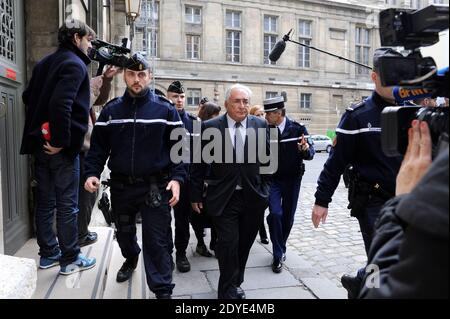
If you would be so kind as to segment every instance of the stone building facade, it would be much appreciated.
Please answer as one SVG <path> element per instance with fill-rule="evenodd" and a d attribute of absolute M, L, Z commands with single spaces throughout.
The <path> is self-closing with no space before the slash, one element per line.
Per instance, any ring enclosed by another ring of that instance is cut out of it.
<path fill-rule="evenodd" d="M 141 19 L 137 21 L 137 34 L 133 45 L 136 50 L 150 52 L 149 57 L 156 56 L 156 88 L 165 90 L 172 80 L 181 80 L 186 88 L 189 108 L 194 112 L 201 97 L 206 96 L 222 105 L 226 88 L 234 83 L 247 84 L 254 91 L 253 104 L 261 104 L 264 99 L 285 91 L 288 97 L 288 114 L 293 118 L 306 124 L 311 133 L 324 134 L 329 130 L 334 130 L 346 107 L 370 95 L 373 88 L 368 70 L 319 52 L 288 42 L 285 52 L 276 64 L 270 63 L 267 57 L 273 45 L 293 28 L 292 39 L 347 58 L 370 65 L 373 52 L 380 44 L 377 22 L 379 11 L 387 6 L 422 7 L 429 3 L 424 1 L 377 1 L 279 0 L 210 1 L 204 0 L 172 0 L 156 1 L 155 10 L 151 11 L 152 0 L 143 1 Z M 145 25 L 149 26 L 149 31 L 145 34 Z"/>

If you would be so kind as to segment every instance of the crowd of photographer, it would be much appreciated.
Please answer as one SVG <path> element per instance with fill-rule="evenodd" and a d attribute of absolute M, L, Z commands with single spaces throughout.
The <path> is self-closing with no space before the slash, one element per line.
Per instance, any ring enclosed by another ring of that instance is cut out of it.
<path fill-rule="evenodd" d="M 36 228 L 41 270 L 60 265 L 60 274 L 67 275 L 94 267 L 97 260 L 82 255 L 79 247 L 95 243 L 98 235 L 88 230 L 91 212 L 101 184 L 100 177 L 107 162 L 111 173 L 111 202 L 117 240 L 125 260 L 116 277 L 117 283 L 129 280 L 136 268 L 141 250 L 136 238 L 136 215 L 141 212 L 143 235 L 143 261 L 148 286 L 158 299 L 170 299 L 173 291 L 172 273 L 176 267 L 180 272 L 189 272 L 191 267 L 186 255 L 191 224 L 198 242 L 195 252 L 204 257 L 217 257 L 220 270 L 218 297 L 222 299 L 246 299 L 241 287 L 250 250 L 259 230 L 262 243 L 269 244 L 264 224 L 264 211 L 269 208 L 268 225 L 273 251 L 272 271 L 280 274 L 286 259 L 286 244 L 293 224 L 305 167 L 303 161 L 313 159 L 315 152 L 306 127 L 286 117 L 285 98 L 281 96 L 264 101 L 264 109 L 254 107 L 255 116 L 250 114 L 251 90 L 244 85 L 234 85 L 225 93 L 225 115 L 217 104 L 202 99 L 197 115 L 191 115 L 184 109 L 186 95 L 181 81 L 174 81 L 167 90 L 167 97 L 150 89 L 151 71 L 149 63 L 140 54 L 133 54 L 124 46 L 115 48 L 127 59 L 119 59 L 103 73 L 103 68 L 112 60 L 105 50 L 91 50 L 95 34 L 85 23 L 75 20 L 59 29 L 59 49 L 38 63 L 23 97 L 27 109 L 21 154 L 32 154 L 37 185 Z M 403 59 L 402 55 L 393 49 L 382 48 L 375 51 L 371 76 L 376 88 L 370 98 L 347 109 L 338 126 L 333 149 L 320 175 L 311 216 L 314 227 L 326 222 L 330 202 L 342 175 L 348 185 L 350 214 L 358 219 L 369 263 L 361 268 L 355 276 L 345 275 L 340 279 L 350 298 L 448 298 L 448 226 L 449 218 L 448 195 L 448 109 L 391 108 L 395 106 L 413 105 L 410 98 L 399 99 L 386 77 L 386 64 L 389 59 Z M 220 130 L 225 151 L 230 139 L 232 161 L 194 162 L 195 151 L 203 154 L 205 143 L 195 146 L 196 122 L 201 126 L 201 134 L 210 129 Z M 258 158 L 256 163 L 250 162 L 248 131 L 254 131 L 255 137 L 267 131 L 265 151 L 277 158 L 278 170 L 263 174 L 260 170 L 267 165 Z M 435 100 L 432 93 L 413 102 L 424 107 L 448 106 L 448 69 L 437 82 L 435 76 L 436 93 L 446 97 Z M 97 119 L 92 106 L 105 104 L 109 97 L 112 78 L 123 71 L 127 89 L 123 95 L 108 102 Z M 172 161 L 171 151 L 179 141 L 185 146 L 189 145 L 189 158 L 179 162 Z M 89 79 L 87 67 L 91 61 L 90 57 L 101 63 L 97 77 Z M 170 136 L 179 128 L 184 128 L 186 133 L 178 142 Z M 211 228 L 211 242 L 208 250 L 203 237 L 206 228 Z M 397 134 L 394 145 L 386 145 L 387 132 Z M 171 228 L 172 208 L 175 220 L 175 237 Z M 57 223 L 57 235 L 52 230 L 55 211 Z M 278 133 L 275 141 L 270 133 L 273 128 Z M 278 153 L 274 155 L 272 144 L 278 144 Z M 48 122 L 45 135 L 41 129 Z M 171 260 L 174 247 L 176 260 Z M 106 44 L 97 40 L 99 47 Z"/>

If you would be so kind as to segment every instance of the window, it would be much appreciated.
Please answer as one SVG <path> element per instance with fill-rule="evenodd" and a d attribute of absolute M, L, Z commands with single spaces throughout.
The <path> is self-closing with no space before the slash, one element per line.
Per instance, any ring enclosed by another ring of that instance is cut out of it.
<path fill-rule="evenodd" d="M 410 7 L 413 9 L 420 9 L 421 7 L 421 0 L 410 0 Z"/>
<path fill-rule="evenodd" d="M 201 8 L 198 7 L 186 6 L 185 11 L 185 15 L 186 23 L 197 24 L 201 24 L 202 22 L 202 12 Z"/>
<path fill-rule="evenodd" d="M 16 42 L 15 44 L 17 33 L 16 35 L 15 6 L 15 1 L 9 0 L 7 1 L 1 1 L 0 13 L 2 18 L 2 25 L 0 29 L 0 58 L 14 63 L 16 59 Z"/>
<path fill-rule="evenodd" d="M 186 55 L 187 59 L 198 60 L 200 59 L 200 45 L 201 37 L 198 35 L 186 35 Z"/>
<path fill-rule="evenodd" d="M 397 0 L 385 0 L 386 5 L 391 6 L 397 6 Z"/>
<path fill-rule="evenodd" d="M 312 94 L 303 94 L 303 93 L 301 94 L 300 107 L 302 109 L 311 109 L 312 98 Z"/>
<path fill-rule="evenodd" d="M 199 104 L 201 99 L 202 93 L 201 89 L 188 89 L 187 92 L 187 105 L 190 107 L 197 107 Z"/>
<path fill-rule="evenodd" d="M 238 63 L 241 62 L 241 13 L 234 11 L 226 11 L 226 28 L 227 26 L 226 35 L 226 61 Z"/>
<path fill-rule="evenodd" d="M 277 63 L 275 62 L 270 61 L 269 56 L 272 49 L 275 45 L 277 41 L 277 36 L 278 28 L 277 23 L 278 25 L 278 18 L 275 16 L 264 16 L 264 53 L 263 51 L 264 59 L 264 64 L 270 65 L 274 65 Z"/>
<path fill-rule="evenodd" d="M 357 27 L 356 30 L 356 42 L 355 40 L 356 46 L 355 53 L 357 62 L 369 65 L 371 47 L 370 42 L 371 44 L 371 35 L 370 30 L 361 27 Z M 357 75 L 364 75 L 369 74 L 369 69 L 359 66 L 357 68 Z"/>
<path fill-rule="evenodd" d="M 264 35 L 264 64 L 269 65 L 274 65 L 277 63 L 270 60 L 269 57 L 271 51 L 275 45 L 277 41 L 277 36 L 271 35 Z"/>
<path fill-rule="evenodd" d="M 299 22 L 299 42 L 306 45 L 310 46 L 311 45 L 312 37 L 312 25 L 311 21 L 301 20 Z M 300 46 L 299 49 L 299 67 L 306 68 L 310 68 L 311 66 L 311 56 L 310 49 L 306 47 Z"/>
<path fill-rule="evenodd" d="M 279 95 L 278 92 L 268 92 L 270 91 L 266 92 L 266 99 L 269 99 L 277 97 Z"/>
<path fill-rule="evenodd" d="M 332 97 L 333 103 L 334 108 L 335 106 L 335 111 L 337 112 L 342 109 L 343 109 L 344 105 L 344 99 L 343 95 L 333 95 Z"/>
<path fill-rule="evenodd" d="M 136 34 L 135 39 L 141 39 L 141 41 L 135 41 L 134 47 L 134 51 L 142 51 L 146 55 L 153 57 L 158 57 L 159 44 L 159 2 L 155 2 L 155 8 L 153 8 L 151 1 L 142 1 L 141 14 L 136 21 Z"/>
<path fill-rule="evenodd" d="M 228 28 L 241 29 L 241 13 L 236 11 L 227 11 L 226 16 L 226 27 Z"/>
<path fill-rule="evenodd" d="M 264 16 L 264 32 L 267 33 L 277 33 L 278 31 L 278 17 L 274 16 Z"/>

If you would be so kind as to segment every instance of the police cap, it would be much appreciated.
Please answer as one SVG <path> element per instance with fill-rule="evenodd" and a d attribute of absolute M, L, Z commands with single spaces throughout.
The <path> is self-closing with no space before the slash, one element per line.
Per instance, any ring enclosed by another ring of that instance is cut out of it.
<path fill-rule="evenodd" d="M 265 100 L 263 103 L 264 105 L 264 111 L 267 112 L 271 112 L 286 108 L 285 107 L 284 103 L 284 99 L 282 96 L 278 96 L 273 98 Z"/>
<path fill-rule="evenodd" d="M 174 81 L 169 87 L 167 91 L 179 94 L 185 93 L 184 87 L 180 81 Z"/>
<path fill-rule="evenodd" d="M 150 69 L 150 65 L 146 59 L 140 54 L 139 53 L 135 53 L 132 57 L 129 58 L 126 64 L 125 68 L 134 71 L 141 71 L 145 70 Z"/>
<path fill-rule="evenodd" d="M 403 55 L 397 51 L 391 48 L 380 48 L 375 50 L 373 58 L 373 67 L 374 71 L 378 71 L 379 70 L 380 62 L 380 58 L 383 57 L 389 56 L 390 57 L 403 57 Z"/>

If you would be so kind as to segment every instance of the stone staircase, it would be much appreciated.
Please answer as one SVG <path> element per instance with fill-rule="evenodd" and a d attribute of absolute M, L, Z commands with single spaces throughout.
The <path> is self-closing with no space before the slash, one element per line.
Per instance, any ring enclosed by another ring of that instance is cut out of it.
<path fill-rule="evenodd" d="M 114 232 L 112 228 L 102 227 L 91 229 L 98 233 L 98 240 L 95 244 L 82 248 L 82 253 L 89 257 L 96 257 L 97 261 L 95 268 L 68 276 L 63 276 L 59 274 L 60 267 L 55 267 L 45 270 L 37 269 L 37 283 L 36 290 L 31 298 L 36 299 L 102 299 L 111 256 Z M 37 265 L 39 264 L 38 247 L 35 239 L 31 239 L 16 253 L 15 257 L 29 258 L 34 259 Z"/>
<path fill-rule="evenodd" d="M 37 282 L 35 291 L 31 298 L 38 299 L 153 299 L 154 295 L 148 289 L 144 272 L 142 252 L 139 261 L 138 266 L 130 280 L 123 283 L 117 283 L 115 279 L 117 272 L 124 261 L 117 243 L 114 238 L 114 229 L 107 227 L 90 227 L 90 230 L 97 232 L 99 236 L 95 244 L 82 248 L 84 255 L 96 257 L 98 262 L 94 268 L 69 276 L 59 276 L 59 267 L 43 270 L 37 268 Z M 242 287 L 246 292 L 248 299 L 311 299 L 322 298 L 327 299 L 346 298 L 345 290 L 339 288 L 329 280 L 315 276 L 309 262 L 294 253 L 288 255 L 284 271 L 280 274 L 273 274 L 270 266 L 272 259 L 270 247 L 254 242 L 247 265 L 245 281 Z M 176 285 L 173 294 L 174 299 L 216 299 L 219 274 L 217 259 L 203 257 L 195 254 L 196 240 L 192 232 L 187 256 L 191 263 L 191 271 L 187 273 L 179 273 L 176 269 L 173 274 L 173 281 Z M 35 239 L 31 239 L 16 255 L 16 257 L 31 259 L 35 270 L 39 260 L 38 247 Z M 138 226 L 137 239 L 142 238 L 141 230 Z M 204 241 L 209 244 L 209 235 Z"/>

